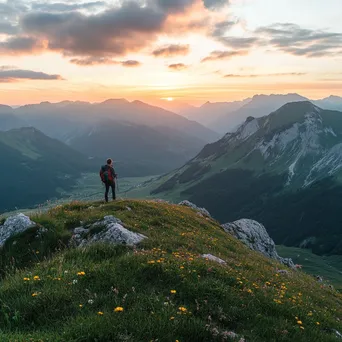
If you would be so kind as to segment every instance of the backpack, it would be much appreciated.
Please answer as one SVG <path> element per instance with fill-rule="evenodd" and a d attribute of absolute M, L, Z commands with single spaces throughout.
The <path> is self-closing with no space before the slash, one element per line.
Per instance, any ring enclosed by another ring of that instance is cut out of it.
<path fill-rule="evenodd" d="M 112 168 L 107 165 L 103 166 L 102 165 L 100 172 L 100 176 L 103 183 L 109 183 L 114 181 L 114 175 L 112 173 Z"/>

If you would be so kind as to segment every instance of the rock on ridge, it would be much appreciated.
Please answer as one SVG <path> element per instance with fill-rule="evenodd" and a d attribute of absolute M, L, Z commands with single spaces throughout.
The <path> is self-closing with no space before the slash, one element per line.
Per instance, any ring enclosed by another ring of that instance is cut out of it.
<path fill-rule="evenodd" d="M 21 213 L 14 216 L 12 216 L 6 219 L 3 225 L 0 225 L 0 247 L 2 247 L 8 239 L 14 235 L 21 233 L 37 225 L 36 224 L 35 222 L 31 221 L 29 217 Z"/>
<path fill-rule="evenodd" d="M 226 232 L 231 234 L 241 241 L 251 249 L 260 252 L 264 255 L 268 257 L 276 260 L 292 268 L 296 268 L 292 260 L 292 259 L 280 257 L 277 252 L 274 241 L 271 239 L 263 225 L 256 221 L 247 219 L 243 219 L 222 225 L 222 227 Z"/>
<path fill-rule="evenodd" d="M 179 205 L 184 206 L 185 206 L 189 207 L 193 209 L 204 216 L 211 218 L 211 216 L 209 212 L 204 208 L 201 208 L 197 206 L 191 202 L 187 200 L 185 200 L 181 202 L 180 201 Z"/>
<path fill-rule="evenodd" d="M 140 242 L 147 237 L 141 234 L 132 232 L 124 227 L 122 221 L 118 219 L 113 216 L 107 216 L 101 220 L 89 225 L 85 227 L 79 227 L 74 229 L 74 234 L 71 240 L 71 244 L 79 247 L 83 247 L 89 245 L 99 242 L 105 243 L 127 245 L 132 246 L 136 245 Z"/>

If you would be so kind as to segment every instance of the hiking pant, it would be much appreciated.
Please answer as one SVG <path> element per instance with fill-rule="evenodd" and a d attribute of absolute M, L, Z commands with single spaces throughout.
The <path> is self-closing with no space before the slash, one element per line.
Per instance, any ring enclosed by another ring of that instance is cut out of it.
<path fill-rule="evenodd" d="M 112 197 L 114 201 L 116 198 L 116 194 L 115 190 L 116 186 L 115 182 L 111 182 L 109 183 L 105 183 L 105 189 L 106 187 L 105 194 L 105 199 L 107 203 L 108 201 L 108 196 L 110 188 L 112 189 Z"/>

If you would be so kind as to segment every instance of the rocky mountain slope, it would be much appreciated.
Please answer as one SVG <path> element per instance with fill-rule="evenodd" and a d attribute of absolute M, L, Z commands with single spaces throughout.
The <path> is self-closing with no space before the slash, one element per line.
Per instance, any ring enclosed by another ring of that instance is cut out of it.
<path fill-rule="evenodd" d="M 331 342 L 336 340 L 342 329 L 342 298 L 338 292 L 299 270 L 291 269 L 247 247 L 224 229 L 214 220 L 198 211 L 184 206 L 148 201 L 121 201 L 105 205 L 98 203 L 78 203 L 57 207 L 46 213 L 29 218 L 15 217 L 0 223 L 1 253 L 0 264 L 1 274 L 0 299 L 4 309 L 0 313 L 1 330 L 0 341 L 60 342 L 93 341 L 218 341 L 245 341 L 262 342 L 277 341 L 311 341 Z M 4 228 L 13 232 L 19 227 L 17 235 L 3 237 Z M 241 233 L 243 222 L 235 223 Z M 245 226 L 245 233 L 254 231 Z"/>
<path fill-rule="evenodd" d="M 298 245 L 303 244 L 314 249 L 318 253 L 342 253 L 338 238 L 342 235 L 339 215 L 341 187 L 340 183 L 342 166 L 341 152 L 342 148 L 342 112 L 324 110 L 308 102 L 289 103 L 268 116 L 257 119 L 251 117 L 233 133 L 228 133 L 218 142 L 208 145 L 193 159 L 183 167 L 158 181 L 152 190 L 152 195 L 178 200 L 187 199 L 207 208 L 221 221 L 238 219 L 246 217 L 255 219 L 266 224 L 271 235 L 278 244 Z M 329 198 L 325 203 L 319 198 Z M 227 203 L 230 209 L 226 210 Z"/>
<path fill-rule="evenodd" d="M 13 209 L 16 207 L 23 207 L 41 203 L 58 195 L 58 188 L 66 189 L 73 185 L 78 176 L 83 172 L 89 172 L 93 166 L 89 160 L 83 155 L 57 140 L 51 139 L 36 129 L 28 127 L 8 131 L 4 132 L 0 132 L 0 167 L 1 171 L 0 184 L 1 193 L 0 200 L 0 212 Z"/>

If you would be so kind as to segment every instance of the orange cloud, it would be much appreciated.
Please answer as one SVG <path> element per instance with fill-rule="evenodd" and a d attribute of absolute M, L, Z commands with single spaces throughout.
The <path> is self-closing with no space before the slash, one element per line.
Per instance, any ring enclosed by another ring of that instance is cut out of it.
<path fill-rule="evenodd" d="M 202 59 L 202 62 L 212 61 L 226 59 L 230 59 L 234 57 L 247 55 L 249 51 L 245 50 L 238 50 L 232 51 L 234 50 L 230 51 L 213 51 L 209 56 Z"/>
<path fill-rule="evenodd" d="M 168 68 L 176 71 L 180 71 L 188 68 L 188 66 L 182 63 L 178 63 L 176 64 L 172 64 L 168 66 Z"/>
<path fill-rule="evenodd" d="M 189 45 L 177 45 L 173 44 L 171 45 L 165 46 L 161 48 L 155 50 L 151 53 L 156 57 L 170 57 L 182 55 L 186 55 L 189 53 L 190 49 Z"/>
<path fill-rule="evenodd" d="M 142 65 L 139 61 L 133 60 L 117 61 L 110 58 L 102 57 L 87 57 L 85 58 L 75 58 L 70 60 L 71 63 L 81 66 L 85 66 L 104 65 L 121 65 L 125 67 L 137 67 Z"/>

